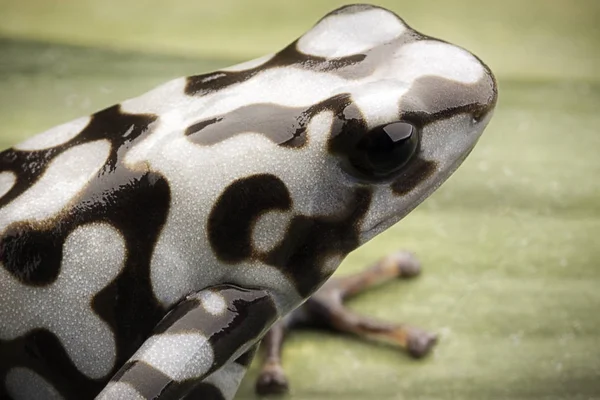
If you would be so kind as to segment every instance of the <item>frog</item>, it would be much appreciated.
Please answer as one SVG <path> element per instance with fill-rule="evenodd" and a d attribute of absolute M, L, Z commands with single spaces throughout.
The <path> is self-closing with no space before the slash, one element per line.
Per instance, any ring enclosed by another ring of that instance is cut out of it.
<path fill-rule="evenodd" d="M 324 16 L 313 27 L 281 51 L 217 71 L 172 80 L 144 94 L 42 132 L 0 153 L 0 399 L 233 399 L 261 339 L 316 292 L 336 270 L 346 255 L 402 219 L 447 180 L 471 152 L 492 116 L 497 99 L 497 83 L 489 67 L 467 50 L 418 32 L 393 12 L 371 4 L 344 6 Z"/>

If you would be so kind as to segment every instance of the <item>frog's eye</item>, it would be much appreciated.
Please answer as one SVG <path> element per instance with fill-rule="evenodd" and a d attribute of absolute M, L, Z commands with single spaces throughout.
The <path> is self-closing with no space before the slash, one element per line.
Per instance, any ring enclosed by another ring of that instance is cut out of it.
<path fill-rule="evenodd" d="M 419 142 L 419 136 L 417 128 L 412 124 L 405 122 L 395 122 L 388 124 L 379 126 L 366 133 L 356 144 L 354 148 L 349 155 L 349 160 L 352 166 L 361 173 L 373 178 L 384 178 L 396 172 L 406 164 L 416 152 Z"/>

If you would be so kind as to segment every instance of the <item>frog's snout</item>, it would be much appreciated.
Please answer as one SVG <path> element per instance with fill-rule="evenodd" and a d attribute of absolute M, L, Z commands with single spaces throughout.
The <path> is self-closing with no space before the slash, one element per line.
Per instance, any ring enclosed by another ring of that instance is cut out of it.
<path fill-rule="evenodd" d="M 487 101 L 483 102 L 473 114 L 473 118 L 476 123 L 484 122 L 487 124 L 492 115 L 496 105 L 498 97 L 498 89 L 496 79 L 487 66 L 485 66 L 486 72 L 486 76 L 485 81 L 489 89 L 486 92 L 488 96 Z"/>

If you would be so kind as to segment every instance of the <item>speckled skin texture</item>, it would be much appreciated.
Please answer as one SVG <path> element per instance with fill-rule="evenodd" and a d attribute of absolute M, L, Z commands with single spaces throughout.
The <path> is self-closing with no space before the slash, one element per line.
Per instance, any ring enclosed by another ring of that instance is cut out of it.
<path fill-rule="evenodd" d="M 490 119 L 496 99 L 496 84 L 488 68 L 467 51 L 418 33 L 391 12 L 374 6 L 346 6 L 327 15 L 302 37 L 278 53 L 217 72 L 173 80 L 141 96 L 42 133 L 0 154 L 0 397 L 20 398 L 182 398 L 186 396 L 232 398 L 257 342 L 274 322 L 310 296 L 335 270 L 345 255 L 405 216 L 443 182 L 467 156 Z M 410 128 L 408 137 L 392 139 L 384 128 L 400 121 Z"/>

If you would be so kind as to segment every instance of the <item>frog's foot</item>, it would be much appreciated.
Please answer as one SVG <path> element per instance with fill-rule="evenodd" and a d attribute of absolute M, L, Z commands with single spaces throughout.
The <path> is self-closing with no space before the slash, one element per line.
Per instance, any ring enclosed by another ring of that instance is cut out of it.
<path fill-rule="evenodd" d="M 346 308 L 343 303 L 347 299 L 372 287 L 397 278 L 411 278 L 420 274 L 421 270 L 419 262 L 411 253 L 397 252 L 383 258 L 371 267 L 360 273 L 346 277 L 331 279 L 303 305 L 275 325 L 263 339 L 262 344 L 265 354 L 265 359 L 256 384 L 256 391 L 260 394 L 280 394 L 288 391 L 289 385 L 281 363 L 281 347 L 288 331 L 297 327 L 318 327 L 346 333 L 351 333 L 367 339 L 386 342 L 404 349 L 414 358 L 421 358 L 429 353 L 438 340 L 436 335 L 406 324 L 394 324 L 362 316 Z"/>

